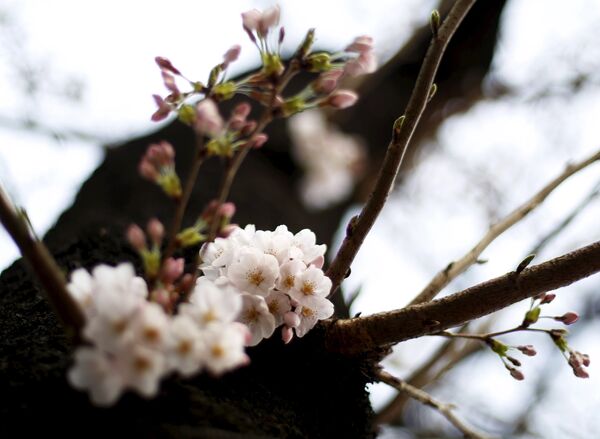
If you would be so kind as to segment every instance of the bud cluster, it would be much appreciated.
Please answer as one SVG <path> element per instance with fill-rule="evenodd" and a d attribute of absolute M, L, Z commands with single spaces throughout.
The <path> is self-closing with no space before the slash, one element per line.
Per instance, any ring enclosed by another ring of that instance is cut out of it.
<path fill-rule="evenodd" d="M 358 97 L 353 91 L 338 89 L 340 81 L 346 76 L 355 76 L 373 72 L 376 67 L 372 38 L 368 36 L 359 36 L 341 52 L 331 54 L 324 52 L 311 53 L 314 37 L 314 30 L 310 30 L 296 51 L 292 59 L 286 62 L 281 57 L 280 53 L 285 34 L 284 27 L 277 29 L 280 17 L 280 10 L 277 6 L 263 12 L 253 9 L 242 14 L 243 28 L 259 51 L 262 66 L 258 72 L 234 81 L 226 79 L 226 72 L 230 64 L 238 59 L 241 48 L 236 44 L 224 54 L 223 61 L 212 69 L 206 84 L 188 79 L 166 58 L 158 56 L 155 60 L 160 69 L 164 84 L 170 93 L 164 98 L 154 95 L 158 109 L 152 116 L 153 121 L 163 120 L 172 112 L 176 112 L 181 121 L 195 128 L 197 132 L 210 137 L 209 152 L 216 155 L 230 155 L 235 148 L 244 144 L 256 147 L 267 141 L 265 136 L 254 131 L 256 122 L 235 125 L 242 114 L 245 122 L 250 106 L 235 109 L 228 124 L 223 122 L 216 106 L 221 101 L 230 99 L 237 94 L 242 94 L 271 109 L 273 116 L 287 117 L 310 108 L 319 107 L 347 108 L 355 103 Z M 297 95 L 284 97 L 284 88 L 292 77 L 303 71 L 320 75 Z M 177 77 L 189 83 L 190 90 L 182 92 L 175 81 Z M 199 96 L 200 102 L 192 104 Z"/>

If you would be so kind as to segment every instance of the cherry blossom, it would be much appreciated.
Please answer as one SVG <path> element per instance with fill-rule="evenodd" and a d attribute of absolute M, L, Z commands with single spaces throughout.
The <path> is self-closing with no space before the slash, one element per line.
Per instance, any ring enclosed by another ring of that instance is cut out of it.
<path fill-rule="evenodd" d="M 294 286 L 289 291 L 289 295 L 298 302 L 302 304 L 311 297 L 320 297 L 324 298 L 329 294 L 331 287 L 331 280 L 325 276 L 322 270 L 310 265 L 310 267 L 298 274 L 295 278 Z"/>
<path fill-rule="evenodd" d="M 202 357 L 205 359 L 206 368 L 213 374 L 218 375 L 247 363 L 249 359 L 243 350 L 248 337 L 248 329 L 243 325 L 233 323 L 226 325 L 216 325 L 208 327 L 202 334 L 204 339 L 204 349 Z"/>
<path fill-rule="evenodd" d="M 167 343 L 167 360 L 169 368 L 178 372 L 183 376 L 188 377 L 200 371 L 204 361 L 202 357 L 204 339 L 200 328 L 189 316 L 180 314 L 174 317 L 171 325 L 171 329 Z"/>
<path fill-rule="evenodd" d="M 104 353 L 97 349 L 89 347 L 80 347 L 75 352 L 74 356 L 75 364 L 68 372 L 67 377 L 72 386 L 81 390 L 88 390 L 93 403 L 99 406 L 108 406 L 115 403 L 124 389 L 124 384 L 123 379 L 120 373 L 115 373 L 115 368 L 114 361 Z"/>
<path fill-rule="evenodd" d="M 248 346 L 254 346 L 260 342 L 263 338 L 267 338 L 271 336 L 276 327 L 276 322 L 275 318 L 271 313 L 268 305 L 262 296 L 255 295 L 244 293 L 242 295 L 243 307 L 239 317 L 240 322 L 247 326 L 252 336 Z"/>
<path fill-rule="evenodd" d="M 328 300 L 319 296 L 309 296 L 304 299 L 303 302 L 296 307 L 295 311 L 300 319 L 300 321 L 295 330 L 297 337 L 303 337 L 308 331 L 314 327 L 317 321 L 331 317 L 334 311 L 333 304 Z"/>
<path fill-rule="evenodd" d="M 265 254 L 254 249 L 248 249 L 245 253 L 240 256 L 239 260 L 231 264 L 228 270 L 228 276 L 234 285 L 242 291 L 252 294 L 267 296 L 270 290 L 275 284 L 276 279 L 279 273 L 279 265 L 277 259 L 273 256 L 269 254 Z"/>
<path fill-rule="evenodd" d="M 193 292 L 190 298 L 190 303 L 183 304 L 179 307 L 181 313 L 190 317 L 202 328 L 206 327 L 212 324 L 227 323 L 234 321 L 241 309 L 242 304 L 240 296 L 229 287 L 226 280 L 222 280 L 216 283 L 204 277 L 200 277 L 197 282 Z"/>

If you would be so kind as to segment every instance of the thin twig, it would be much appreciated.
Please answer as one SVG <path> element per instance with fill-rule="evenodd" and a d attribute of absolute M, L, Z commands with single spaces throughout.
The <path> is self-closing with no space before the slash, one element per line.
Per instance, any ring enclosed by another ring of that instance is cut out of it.
<path fill-rule="evenodd" d="M 464 343 L 462 347 L 457 350 L 456 346 L 458 339 L 448 338 L 419 368 L 412 372 L 405 381 L 409 384 L 419 388 L 423 388 L 428 385 L 437 381 L 448 371 L 457 364 L 472 354 L 480 350 L 483 346 L 478 343 Z M 407 400 L 407 394 L 400 392 L 383 408 L 376 413 L 375 424 L 381 424 L 392 423 L 400 417 Z M 490 325 L 491 319 L 487 319 L 480 327 L 485 331 Z M 465 332 L 469 325 L 463 325 L 459 332 Z"/>
<path fill-rule="evenodd" d="M 539 254 L 546 245 L 560 234 L 563 230 L 567 228 L 570 224 L 579 214 L 585 210 L 594 199 L 600 195 L 600 182 L 598 182 L 581 202 L 554 228 L 541 239 L 538 242 L 527 254 Z"/>
<path fill-rule="evenodd" d="M 442 415 L 467 438 L 476 439 L 480 439 L 489 438 L 489 436 L 477 431 L 466 424 L 454 414 L 452 405 L 440 402 L 424 391 L 407 383 L 404 381 L 382 370 L 377 373 L 376 378 L 380 381 L 385 383 L 393 387 L 399 391 L 405 393 L 411 398 L 438 411 Z"/>
<path fill-rule="evenodd" d="M 76 340 L 85 323 L 85 319 L 81 309 L 67 290 L 67 285 L 62 271 L 44 244 L 34 236 L 24 215 L 13 204 L 0 184 L 0 220 L 9 234 L 20 250 L 22 255 L 41 284 L 51 305 L 54 309 L 68 336 Z"/>
<path fill-rule="evenodd" d="M 206 151 L 204 147 L 204 137 L 200 134 L 196 134 L 196 148 L 193 162 L 185 183 L 183 192 L 181 196 L 177 201 L 176 209 L 168 234 L 168 244 L 163 257 L 163 261 L 172 256 L 177 246 L 177 235 L 180 231 L 184 215 L 200 169 L 206 157 Z"/>
<path fill-rule="evenodd" d="M 494 312 L 527 298 L 568 285 L 600 271 L 600 241 L 572 252 L 524 270 L 519 273 L 513 272 L 487 281 L 446 297 L 426 303 L 364 317 L 351 319 L 330 320 L 323 323 L 327 326 L 327 342 L 329 350 L 351 355 L 410 339 L 439 332 Z"/>
<path fill-rule="evenodd" d="M 247 145 L 242 147 L 233 158 L 229 162 L 224 174 L 218 191 L 217 204 L 215 212 L 218 212 L 221 205 L 225 203 L 229 195 L 235 177 L 242 163 L 251 149 L 249 145 L 254 137 L 263 132 L 266 127 L 273 119 L 273 111 L 277 98 L 282 91 L 293 77 L 298 73 L 298 58 L 293 58 L 287 66 L 281 77 L 277 79 L 276 85 L 274 84 L 269 105 L 264 110 L 253 132 L 249 135 Z M 220 221 L 219 215 L 215 215 L 210 225 L 207 242 L 213 241 L 217 234 Z"/>
<path fill-rule="evenodd" d="M 330 295 L 334 294 L 345 277 L 349 268 L 361 246 L 384 206 L 394 183 L 404 156 L 416 127 L 424 112 L 429 99 L 437 70 L 448 43 L 475 0 L 458 0 L 452 8 L 444 22 L 433 37 L 422 65 L 404 115 L 395 121 L 392 138 L 389 145 L 374 188 L 360 214 L 352 220 L 345 238 L 327 272 L 327 276 L 333 281 Z"/>
<path fill-rule="evenodd" d="M 600 159 L 600 151 L 598 151 L 584 160 L 576 164 L 568 165 L 562 173 L 550 182 L 530 199 L 498 222 L 490 227 L 488 231 L 482 239 L 466 254 L 460 259 L 451 263 L 444 269 L 437 273 L 425 288 L 413 299 L 409 305 L 413 305 L 430 301 L 447 285 L 454 279 L 477 261 L 482 252 L 499 236 L 508 229 L 523 219 L 549 196 L 557 187 L 567 179 L 581 170 Z"/>

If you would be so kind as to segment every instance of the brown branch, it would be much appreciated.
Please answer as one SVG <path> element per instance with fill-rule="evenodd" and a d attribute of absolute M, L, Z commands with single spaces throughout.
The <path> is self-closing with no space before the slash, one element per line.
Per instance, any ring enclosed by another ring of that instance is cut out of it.
<path fill-rule="evenodd" d="M 439 332 L 489 314 L 524 299 L 568 285 L 600 271 L 600 241 L 572 252 L 524 270 L 519 273 L 512 272 L 474 286 L 455 294 L 424 304 L 414 305 L 401 309 L 359 318 L 328 321 L 327 345 L 330 350 L 344 353 L 349 355 L 361 353 L 406 340 Z"/>
<path fill-rule="evenodd" d="M 437 273 L 429 283 L 412 301 L 409 305 L 413 305 L 430 301 L 447 285 L 455 278 L 475 263 L 481 254 L 494 240 L 508 229 L 523 219 L 540 204 L 562 183 L 571 176 L 593 163 L 600 160 L 600 151 L 598 151 L 584 160 L 576 164 L 568 165 L 562 173 L 550 182 L 530 199 L 498 222 L 490 227 L 488 231 L 482 239 L 466 254 L 460 259 L 451 263 L 444 269 Z"/>
<path fill-rule="evenodd" d="M 77 340 L 79 334 L 85 323 L 84 315 L 78 305 L 66 289 L 67 285 L 62 271 L 44 244 L 35 237 L 22 213 L 17 210 L 2 187 L 0 185 L 0 221 L 18 247 L 22 255 L 41 284 L 51 305 L 54 309 L 66 332 L 72 339 Z"/>
<path fill-rule="evenodd" d="M 380 381 L 385 383 L 395 388 L 400 392 L 407 394 L 410 398 L 414 399 L 423 404 L 433 408 L 441 414 L 455 427 L 462 433 L 465 438 L 478 439 L 488 438 L 488 436 L 475 430 L 467 425 L 453 413 L 454 406 L 440 402 L 424 391 L 405 382 L 382 370 L 377 373 L 376 378 Z"/>
<path fill-rule="evenodd" d="M 419 122 L 429 100 L 434 81 L 441 59 L 452 36 L 476 0 L 458 0 L 454 5 L 443 23 L 434 34 L 422 65 L 404 115 L 395 121 L 392 138 L 389 145 L 374 188 L 360 214 L 352 220 L 345 238 L 326 274 L 332 281 L 331 295 L 337 290 L 368 233 L 372 227 L 384 206 L 392 188 L 404 156 L 416 127 Z"/>
<path fill-rule="evenodd" d="M 197 179 L 200 168 L 206 156 L 206 150 L 204 147 L 204 140 L 202 134 L 196 133 L 196 149 L 193 161 L 192 166 L 187 177 L 182 195 L 177 201 L 176 209 L 168 234 L 168 244 L 163 257 L 163 261 L 172 256 L 177 246 L 177 235 L 180 231 L 184 215 L 192 192 Z"/>

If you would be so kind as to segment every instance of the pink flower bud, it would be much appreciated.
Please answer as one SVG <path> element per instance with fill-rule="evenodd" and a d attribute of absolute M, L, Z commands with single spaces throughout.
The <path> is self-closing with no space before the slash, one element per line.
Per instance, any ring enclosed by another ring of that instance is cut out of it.
<path fill-rule="evenodd" d="M 244 102 L 237 105 L 236 106 L 233 110 L 232 115 L 239 117 L 245 120 L 250 113 L 251 109 L 251 105 L 246 102 Z"/>
<path fill-rule="evenodd" d="M 144 178 L 152 181 L 156 181 L 159 177 L 159 173 L 154 165 L 145 157 L 140 161 L 138 168 L 139 174 Z"/>
<path fill-rule="evenodd" d="M 355 38 L 353 42 L 345 48 L 345 52 L 355 52 L 361 54 L 368 51 L 372 50 L 373 44 L 373 38 L 369 36 L 364 35 Z"/>
<path fill-rule="evenodd" d="M 535 346 L 529 345 L 522 345 L 517 347 L 517 349 L 525 355 L 530 356 L 535 356 L 537 353 L 534 347 Z"/>
<path fill-rule="evenodd" d="M 525 379 L 523 378 L 525 378 L 523 373 L 519 370 L 515 368 L 509 368 L 510 374 L 513 378 L 520 381 Z"/>
<path fill-rule="evenodd" d="M 246 31 L 253 31 L 257 29 L 262 16 L 261 12 L 256 9 L 253 9 L 248 11 L 241 14 L 243 22 L 243 26 Z"/>
<path fill-rule="evenodd" d="M 574 323 L 578 321 L 579 317 L 579 315 L 575 312 L 568 312 L 563 315 L 558 317 L 554 317 L 554 320 L 559 321 L 566 325 L 569 325 Z"/>
<path fill-rule="evenodd" d="M 325 100 L 325 104 L 326 104 L 338 109 L 342 109 L 347 108 L 355 104 L 358 98 L 357 94 L 351 91 L 347 90 L 338 90 L 332 94 Z"/>
<path fill-rule="evenodd" d="M 582 362 L 585 367 L 587 367 L 590 365 L 590 361 L 591 362 L 588 354 L 582 354 Z"/>
<path fill-rule="evenodd" d="M 239 45 L 235 45 L 228 49 L 227 51 L 224 55 L 224 61 L 223 63 L 226 67 L 231 63 L 237 60 L 240 54 L 241 50 L 241 46 Z"/>
<path fill-rule="evenodd" d="M 239 224 L 228 224 L 221 228 L 218 233 L 218 237 L 225 238 L 229 237 L 235 230 L 239 228 Z"/>
<path fill-rule="evenodd" d="M 333 92 L 338 85 L 338 81 L 343 74 L 343 70 L 339 69 L 335 69 L 322 73 L 313 84 L 312 87 L 315 92 L 319 94 L 329 94 Z"/>
<path fill-rule="evenodd" d="M 129 242 L 132 247 L 139 251 L 145 250 L 146 246 L 146 239 L 145 235 L 143 231 L 139 226 L 135 224 L 131 224 L 128 228 L 126 234 L 127 241 Z"/>
<path fill-rule="evenodd" d="M 154 58 L 156 63 L 160 68 L 170 72 L 176 75 L 180 75 L 180 71 L 174 67 L 170 61 L 166 58 L 158 56 Z"/>
<path fill-rule="evenodd" d="M 168 309 L 171 307 L 171 298 L 169 292 L 163 288 L 159 288 L 154 290 L 150 294 L 151 300 L 157 303 L 163 307 L 163 308 Z"/>
<path fill-rule="evenodd" d="M 540 304 L 546 304 L 550 303 L 555 299 L 556 295 L 557 294 L 549 293 L 548 294 L 544 294 L 541 298 L 541 300 Z"/>
<path fill-rule="evenodd" d="M 574 375 L 577 377 L 582 378 L 589 378 L 589 375 L 585 369 L 582 368 L 584 367 L 581 367 L 577 368 L 573 368 Z"/>
<path fill-rule="evenodd" d="M 230 202 L 226 202 L 221 205 L 218 210 L 218 214 L 223 217 L 229 219 L 235 214 L 236 208 L 234 203 Z"/>
<path fill-rule="evenodd" d="M 196 106 L 196 118 L 195 127 L 196 131 L 202 134 L 207 134 L 212 137 L 215 137 L 219 135 L 223 129 L 224 122 L 219 113 L 218 108 L 214 101 L 210 99 L 204 99 Z"/>
<path fill-rule="evenodd" d="M 172 108 L 158 95 L 152 95 L 158 107 L 155 113 L 151 116 L 151 120 L 156 122 L 162 120 L 168 116 Z"/>
<path fill-rule="evenodd" d="M 291 327 L 283 325 L 281 331 L 282 335 L 282 339 L 284 343 L 284 344 L 288 344 L 293 338 L 293 330 Z"/>
<path fill-rule="evenodd" d="M 300 317 L 296 313 L 292 311 L 289 311 L 284 314 L 283 318 L 284 322 L 288 327 L 293 328 L 298 327 L 300 323 Z"/>
<path fill-rule="evenodd" d="M 280 17 L 280 9 L 279 5 L 275 5 L 274 7 L 270 8 L 262 13 L 262 16 L 258 24 L 257 30 L 258 34 L 264 37 L 268 34 L 270 28 L 274 27 L 279 23 Z"/>
<path fill-rule="evenodd" d="M 192 274 L 186 273 L 188 274 L 183 275 L 179 284 L 179 289 L 182 293 L 186 294 L 193 288 L 195 280 L 194 281 L 194 277 Z"/>
<path fill-rule="evenodd" d="M 148 222 L 147 227 L 147 231 L 152 241 L 155 245 L 160 246 L 164 235 L 164 226 L 158 219 L 154 218 Z"/>
<path fill-rule="evenodd" d="M 249 147 L 257 149 L 261 147 L 265 144 L 268 139 L 267 135 L 263 133 L 261 133 L 256 135 L 249 141 L 248 145 Z"/>
<path fill-rule="evenodd" d="M 183 274 L 184 266 L 184 259 L 180 258 L 176 259 L 171 257 L 165 260 L 163 264 L 161 276 L 163 280 L 166 284 L 171 284 Z"/>
<path fill-rule="evenodd" d="M 256 121 L 250 121 L 246 122 L 241 131 L 241 135 L 243 136 L 247 136 L 251 134 L 255 130 L 257 125 Z"/>
<path fill-rule="evenodd" d="M 176 84 L 174 76 L 167 72 L 163 70 L 161 73 L 162 73 L 163 82 L 166 88 L 175 96 L 179 96 L 180 92 Z"/>
<path fill-rule="evenodd" d="M 377 62 L 374 54 L 370 51 L 359 54 L 357 58 L 349 60 L 344 67 L 344 72 L 350 76 L 359 76 L 364 74 L 371 73 L 375 71 L 377 67 Z"/>

